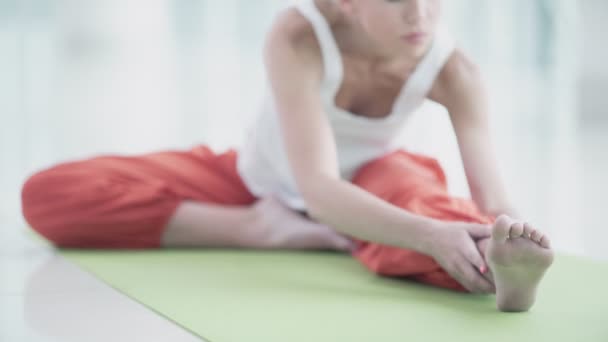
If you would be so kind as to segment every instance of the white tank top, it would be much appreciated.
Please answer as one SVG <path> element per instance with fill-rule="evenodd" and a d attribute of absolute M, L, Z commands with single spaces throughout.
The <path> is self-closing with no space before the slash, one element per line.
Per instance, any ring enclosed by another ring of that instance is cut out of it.
<path fill-rule="evenodd" d="M 419 63 L 404 85 L 394 103 L 390 114 L 382 118 L 371 118 L 359 116 L 335 106 L 335 98 L 343 80 L 343 68 L 341 55 L 329 25 L 312 0 L 303 0 L 295 5 L 301 14 L 311 23 L 320 46 L 324 67 L 324 75 L 320 95 L 335 138 L 341 178 L 351 180 L 356 170 L 366 163 L 393 151 L 398 148 L 395 141 L 408 117 L 423 103 L 437 76 L 454 49 L 454 45 L 446 31 L 441 29 L 437 31 L 430 49 Z M 306 211 L 306 204 L 300 194 L 290 168 L 281 135 L 278 113 L 274 105 L 272 93 L 267 89 L 267 95 L 255 121 L 249 128 L 244 144 L 239 149 L 237 165 L 239 174 L 252 194 L 259 197 L 273 195 L 295 210 Z"/>

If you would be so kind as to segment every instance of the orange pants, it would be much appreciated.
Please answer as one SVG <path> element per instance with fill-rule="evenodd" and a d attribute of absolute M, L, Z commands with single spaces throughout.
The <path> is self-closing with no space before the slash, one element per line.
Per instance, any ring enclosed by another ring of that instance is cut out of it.
<path fill-rule="evenodd" d="M 37 173 L 29 178 L 22 188 L 22 201 L 23 215 L 32 228 L 59 247 L 72 248 L 159 248 L 164 227 L 181 201 L 188 200 L 226 205 L 249 205 L 257 200 L 247 189 L 236 171 L 237 153 L 232 150 L 217 155 L 205 146 L 197 146 L 189 151 L 167 151 L 137 156 L 101 156 L 90 159 L 65 163 Z M 404 151 L 398 151 L 366 164 L 356 174 L 352 183 L 395 205 L 417 214 L 444 220 L 490 223 L 492 218 L 481 213 L 472 201 L 448 196 L 446 178 L 438 162 L 434 159 Z M 428 284 L 461 291 L 466 290 L 445 272 L 431 257 L 409 250 L 373 243 L 360 241 L 358 250 L 352 254 L 370 270 L 380 275 L 406 277 Z"/>

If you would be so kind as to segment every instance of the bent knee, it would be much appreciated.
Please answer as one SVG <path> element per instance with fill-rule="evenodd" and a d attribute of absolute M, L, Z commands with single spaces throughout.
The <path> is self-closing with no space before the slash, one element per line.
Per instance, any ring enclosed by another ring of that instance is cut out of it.
<path fill-rule="evenodd" d="M 24 183 L 21 190 L 21 196 L 22 214 L 30 228 L 57 246 L 65 246 L 70 244 L 74 236 L 74 217 L 79 215 L 81 201 L 91 196 L 90 185 L 100 182 L 102 177 L 96 177 L 88 172 L 83 172 L 83 168 L 75 163 L 65 163 L 34 173 Z"/>
<path fill-rule="evenodd" d="M 92 162 L 85 161 L 76 163 L 62 164 L 34 174 L 24 182 L 21 192 L 22 214 L 31 229 L 58 247 L 71 248 L 94 248 L 157 247 L 157 222 L 165 221 L 164 212 L 172 210 L 178 198 L 167 195 L 156 187 L 112 173 Z"/>
<path fill-rule="evenodd" d="M 56 229 L 52 229 L 51 224 L 53 219 L 50 204 L 57 201 L 57 198 L 51 198 L 50 194 L 54 192 L 53 188 L 57 186 L 54 177 L 56 172 L 54 168 L 38 172 L 30 176 L 24 183 L 21 190 L 22 215 L 28 224 L 30 228 L 55 244 L 63 242 L 57 237 Z"/>

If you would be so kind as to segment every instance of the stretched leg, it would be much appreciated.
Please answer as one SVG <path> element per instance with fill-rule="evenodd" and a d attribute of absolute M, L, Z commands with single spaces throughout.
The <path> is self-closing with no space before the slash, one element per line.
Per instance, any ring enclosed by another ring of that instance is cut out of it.
<path fill-rule="evenodd" d="M 497 307 L 503 311 L 527 311 L 535 301 L 537 287 L 545 272 L 552 263 L 553 256 L 548 237 L 532 227 L 528 223 L 516 222 L 503 214 L 497 219 L 483 215 L 477 208 L 472 201 L 451 197 L 447 193 L 445 177 L 438 163 L 433 159 L 401 151 L 375 161 L 362 168 L 354 179 L 354 183 L 384 199 L 411 212 L 439 219 L 483 223 L 493 223 L 492 237 L 477 241 L 478 247 L 491 269 L 485 276 L 496 285 Z M 376 273 L 384 275 L 409 277 L 428 284 L 462 291 L 466 290 L 452 278 L 429 257 L 412 251 L 372 243 L 360 242 L 360 247 L 354 254 L 363 264 Z"/>
<path fill-rule="evenodd" d="M 131 157 L 105 156 L 62 164 L 40 172 L 29 178 L 22 190 L 23 214 L 31 227 L 59 247 L 90 248 L 147 248 L 190 246 L 272 248 L 326 248 L 347 249 L 350 241 L 324 226 L 316 224 L 289 210 L 272 198 L 258 200 L 248 192 L 236 172 L 236 154 L 232 150 L 218 156 L 202 145 L 190 151 L 169 151 Z"/>
<path fill-rule="evenodd" d="M 381 198 L 412 213 L 447 221 L 454 221 L 484 223 L 491 223 L 493 219 L 482 214 L 472 201 L 449 196 L 445 176 L 439 164 L 434 159 L 403 151 L 399 151 L 371 162 L 360 169 L 353 179 L 353 183 Z M 418 281 L 432 285 L 459 291 L 466 291 L 459 283 L 448 274 L 429 256 L 405 249 L 362 241 L 354 255 L 360 262 L 372 271 L 380 275 L 406 277 Z M 487 242 L 479 241 L 480 247 L 485 250 Z"/>

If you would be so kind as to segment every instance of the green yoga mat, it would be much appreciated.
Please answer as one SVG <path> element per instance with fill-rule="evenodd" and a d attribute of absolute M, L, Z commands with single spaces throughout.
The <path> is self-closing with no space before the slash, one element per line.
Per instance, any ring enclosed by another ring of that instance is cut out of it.
<path fill-rule="evenodd" d="M 462 294 L 421 285 L 407 280 L 381 278 L 373 275 L 348 256 L 331 253 L 267 252 L 209 250 L 163 250 L 139 252 L 63 251 L 63 255 L 117 289 L 210 342 L 337 341 L 438 341 L 495 342 L 500 341 L 535 342 L 576 341 L 581 342 L 608 341 L 608 264 L 567 256 L 558 256 L 541 286 L 538 300 L 531 312 L 520 314 L 501 313 L 496 311 L 493 296 Z"/>

